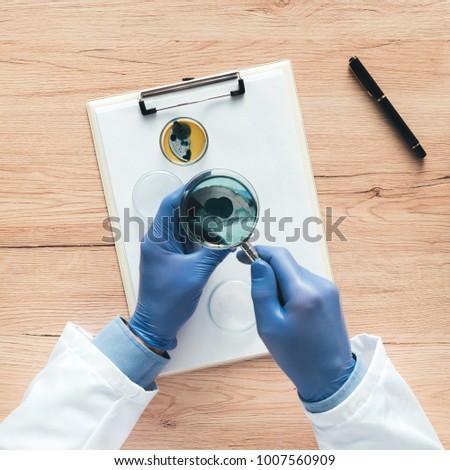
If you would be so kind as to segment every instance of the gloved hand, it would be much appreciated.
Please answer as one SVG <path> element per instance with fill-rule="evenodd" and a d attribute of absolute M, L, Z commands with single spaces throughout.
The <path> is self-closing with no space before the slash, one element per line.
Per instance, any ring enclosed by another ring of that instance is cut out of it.
<path fill-rule="evenodd" d="M 255 310 L 258 333 L 276 362 L 296 386 L 301 399 L 308 402 L 315 402 L 327 398 L 336 392 L 348 378 L 355 366 L 341 309 L 338 290 L 333 283 L 299 266 L 287 249 L 258 246 L 256 248 L 262 259 L 254 261 L 251 266 L 252 286 L 252 297 Z M 248 264 L 248 256 L 240 251 L 237 259 Z"/>
<path fill-rule="evenodd" d="M 229 250 L 213 250 L 193 245 L 180 230 L 180 223 L 178 211 L 178 204 L 182 187 L 163 200 L 151 227 L 141 243 L 140 278 L 139 292 L 136 309 L 128 324 L 129 328 L 147 344 L 163 351 L 175 348 L 177 343 L 176 336 L 179 329 L 193 314 L 197 306 L 205 284 L 214 270 L 228 254 Z"/>

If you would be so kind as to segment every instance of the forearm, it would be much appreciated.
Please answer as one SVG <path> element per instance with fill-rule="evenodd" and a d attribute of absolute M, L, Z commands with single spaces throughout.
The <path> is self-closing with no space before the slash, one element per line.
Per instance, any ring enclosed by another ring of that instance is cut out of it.
<path fill-rule="evenodd" d="M 367 370 L 359 384 L 347 398 L 328 411 L 317 413 L 310 412 L 305 409 L 307 416 L 311 421 L 320 449 L 441 449 L 442 445 L 426 415 L 411 390 L 395 369 L 385 352 L 381 339 L 374 336 L 360 335 L 352 339 L 352 349 L 360 360 L 364 362 Z"/>
<path fill-rule="evenodd" d="M 129 329 L 125 321 L 119 317 L 115 317 L 93 340 L 93 344 L 107 357 L 133 382 L 140 386 L 145 390 L 156 387 L 154 380 L 168 362 L 170 358 L 167 353 L 148 346 Z"/>
<path fill-rule="evenodd" d="M 348 378 L 336 392 L 330 396 L 322 400 L 312 402 L 302 401 L 304 408 L 311 413 L 323 413 L 336 407 L 346 400 L 347 398 L 351 396 L 365 376 L 367 369 L 364 363 L 361 359 L 359 361 L 354 353 L 353 355 L 356 362 L 354 369 Z"/>
<path fill-rule="evenodd" d="M 141 414 L 158 391 L 154 382 L 160 362 L 142 372 L 124 365 L 114 364 L 93 342 L 93 338 L 80 328 L 70 323 L 66 327 L 54 349 L 47 365 L 35 378 L 29 387 L 20 405 L 0 424 L 0 447 L 7 449 L 117 449 L 122 445 L 135 425 Z M 123 366 L 139 382 L 151 383 L 147 392 L 119 369 Z M 129 357 L 129 348 L 126 352 Z"/>

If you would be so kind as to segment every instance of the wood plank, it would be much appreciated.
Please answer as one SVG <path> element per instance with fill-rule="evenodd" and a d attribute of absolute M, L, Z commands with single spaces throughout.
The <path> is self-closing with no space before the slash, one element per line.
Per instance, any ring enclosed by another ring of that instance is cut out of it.
<path fill-rule="evenodd" d="M 59 335 L 68 320 L 80 324 L 94 334 L 118 313 L 126 318 L 128 312 L 114 248 L 105 246 L 88 248 L 4 249 L 0 255 L 0 277 L 3 286 L 1 312 L 1 325 L 3 334 L 42 335 Z"/>
<path fill-rule="evenodd" d="M 164 378 L 158 381 L 160 392 L 147 409 L 123 448 L 130 449 L 289 449 L 317 448 L 310 425 L 300 407 L 294 387 L 269 357 Z M 450 404 L 447 388 L 447 378 L 450 373 L 450 352 L 448 345 L 428 344 L 405 345 L 387 344 L 386 348 L 397 369 L 412 388 L 445 446 L 450 446 L 450 418 L 447 412 Z M 0 356 L 8 374 L 2 378 L 2 400 L 0 404 L 0 420 L 16 407 L 31 380 L 43 366 L 55 342 L 56 338 L 21 336 L 1 336 L 0 341 Z"/>
<path fill-rule="evenodd" d="M 292 57 L 301 100 L 313 163 L 316 175 L 333 176 L 333 180 L 318 181 L 323 208 L 327 202 L 323 192 L 338 190 L 333 196 L 333 205 L 346 210 L 349 202 L 340 189 L 343 185 L 353 192 L 367 191 L 376 186 L 386 188 L 440 183 L 450 172 L 446 156 L 450 141 L 450 97 L 441 91 L 450 87 L 449 46 L 445 32 L 450 24 L 450 5 L 444 2 L 408 5 L 385 2 L 339 4 L 339 9 L 330 3 L 249 1 L 244 7 L 238 0 L 208 9 L 202 3 L 182 1 L 154 2 L 151 9 L 139 2 L 115 5 L 87 1 L 82 3 L 24 3 L 0 6 L 2 19 L 0 113 L 2 144 L 0 151 L 2 197 L 0 203 L 0 242 L 1 246 L 46 245 L 102 243 L 102 222 L 107 214 L 85 110 L 85 102 L 89 99 L 163 83 L 188 75 L 200 75 Z M 359 54 L 422 141 L 430 157 L 420 166 L 386 122 L 373 102 L 367 98 L 347 67 L 348 56 Z M 177 36 L 168 34 L 172 12 L 176 11 L 184 25 L 177 25 Z M 151 47 L 146 39 L 149 21 L 152 25 Z M 47 25 L 36 36 L 35 22 Z M 435 193 L 429 188 L 427 196 L 433 198 Z M 349 183 L 349 175 L 359 175 Z"/>
<path fill-rule="evenodd" d="M 99 247 L 33 248 L 0 249 L 0 277 L 3 289 L 0 307 L 0 320 L 3 334 L 58 335 L 68 320 L 78 323 L 88 329 L 94 334 L 116 314 L 128 315 L 114 247 Z M 449 340 L 448 306 L 450 301 L 448 256 L 427 251 L 395 251 L 388 256 L 370 245 L 361 247 L 359 252 L 342 255 L 335 264 L 336 283 L 340 286 L 343 306 L 351 334 L 366 332 L 381 335 L 385 341 L 406 342 L 444 342 Z"/>
<path fill-rule="evenodd" d="M 171 378 L 164 378 L 159 381 L 161 392 L 156 398 L 154 403 L 148 408 L 127 442 L 124 448 L 173 448 L 212 449 L 216 448 L 233 449 L 300 449 L 317 447 L 309 422 L 300 409 L 296 394 L 290 383 L 277 368 L 271 359 L 267 358 L 216 368 L 209 373 L 200 371 Z M 414 391 L 445 446 L 449 443 L 450 419 L 446 411 L 450 405 L 444 370 L 450 372 L 449 365 L 450 354 L 448 345 L 387 345 L 388 352 L 399 371 Z M 436 372 L 442 368 L 442 373 Z"/>

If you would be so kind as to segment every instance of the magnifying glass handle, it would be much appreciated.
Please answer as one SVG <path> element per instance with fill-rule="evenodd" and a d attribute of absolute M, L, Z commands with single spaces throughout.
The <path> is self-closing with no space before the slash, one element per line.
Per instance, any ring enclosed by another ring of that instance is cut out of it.
<path fill-rule="evenodd" d="M 261 258 L 250 242 L 246 241 L 241 244 L 241 247 L 245 252 L 249 258 L 253 261 L 254 261 Z"/>

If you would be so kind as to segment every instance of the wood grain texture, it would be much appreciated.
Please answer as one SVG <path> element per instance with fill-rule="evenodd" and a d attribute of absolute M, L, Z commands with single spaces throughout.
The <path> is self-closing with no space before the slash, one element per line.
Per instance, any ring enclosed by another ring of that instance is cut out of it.
<path fill-rule="evenodd" d="M 115 314 L 128 315 L 114 247 L 110 246 L 88 247 L 0 248 L 0 277 L 2 281 L 2 301 L 0 308 L 2 331 L 14 335 L 49 335 L 58 336 L 67 321 L 71 321 L 84 327 L 94 334 Z M 382 336 L 385 341 L 392 342 L 427 343 L 431 344 L 448 342 L 448 267 L 442 259 L 442 254 L 418 253 L 404 255 L 397 251 L 392 254 L 388 265 L 382 258 L 379 251 L 371 251 L 362 244 L 358 247 L 364 254 L 350 253 L 340 259 L 339 281 L 343 306 L 351 334 L 369 332 Z M 406 271 L 420 284 L 420 288 L 412 288 L 410 278 L 403 276 Z M 368 257 L 367 266 L 355 272 L 354 266 L 362 263 Z M 437 268 L 436 275 L 426 276 L 431 264 Z M 352 273 L 352 282 L 344 282 Z"/>
<path fill-rule="evenodd" d="M 234 449 L 317 448 L 311 426 L 299 407 L 296 393 L 290 382 L 278 369 L 269 357 L 213 369 L 216 373 L 205 376 L 201 371 L 160 379 L 161 392 L 145 413 L 126 444 L 127 448 L 179 448 L 185 446 L 204 449 L 217 448 Z M 450 406 L 450 401 L 445 381 L 439 381 L 429 367 L 431 362 L 446 375 L 450 372 L 450 353 L 448 347 L 440 345 L 386 345 L 388 353 L 423 405 L 438 434 L 442 437 L 444 446 L 449 444 L 447 431 L 450 425 L 450 419 L 447 412 Z M 415 365 L 415 371 L 409 369 L 412 361 Z"/>
<path fill-rule="evenodd" d="M 310 424 L 300 408 L 294 387 L 273 362 L 271 358 L 267 357 L 213 368 L 206 371 L 198 371 L 159 379 L 160 392 L 147 409 L 125 445 L 129 449 L 178 449 L 182 448 L 203 449 L 298 449 L 317 447 Z M 450 417 L 447 411 L 450 405 L 446 379 L 450 373 L 450 352 L 447 345 L 435 344 L 387 344 L 386 348 L 397 369 L 412 388 L 446 447 L 450 444 L 448 432 Z M 4 369 L 9 372 L 2 377 L 2 399 L 0 403 L 0 415 L 4 416 L 17 405 L 30 382 L 43 366 L 57 338 L 38 336 L 10 335 L 0 337 L 0 352 Z"/>
<path fill-rule="evenodd" d="M 369 332 L 383 336 L 392 359 L 420 400 L 445 445 L 450 445 L 449 395 L 450 323 L 447 318 L 450 304 L 450 166 L 448 156 L 450 144 L 450 3 L 445 1 L 383 1 L 195 0 L 46 2 L 5 0 L 0 5 L 0 326 L 1 387 L 0 416 L 8 414 L 18 403 L 30 380 L 43 366 L 66 321 L 76 322 L 94 334 L 115 314 L 127 312 L 113 245 L 102 239 L 108 235 L 102 225 L 107 212 L 85 109 L 86 100 L 171 82 L 185 76 L 198 76 L 290 58 L 293 62 L 321 208 L 332 207 L 334 217 L 347 216 L 340 227 L 347 240 L 332 239 L 329 244 L 334 276 L 340 288 L 350 333 Z M 160 392 L 126 443 L 126 448 L 302 448 L 315 446 L 313 435 L 299 407 L 293 388 L 269 358 L 160 379 Z M 418 137 L 429 155 L 423 162 L 415 159 L 350 73 L 346 62 L 354 53 L 359 56 Z"/>

